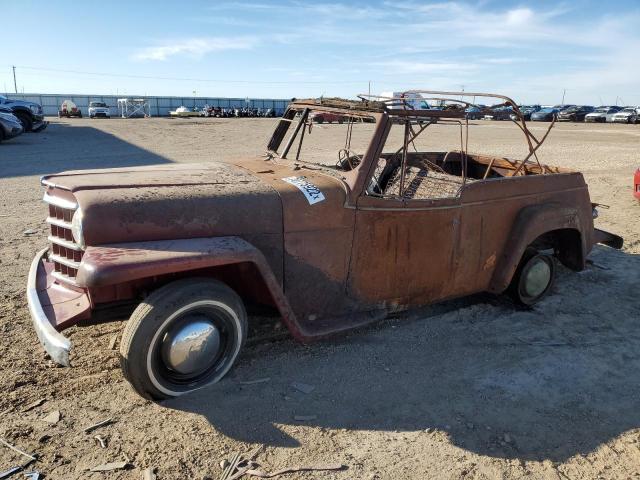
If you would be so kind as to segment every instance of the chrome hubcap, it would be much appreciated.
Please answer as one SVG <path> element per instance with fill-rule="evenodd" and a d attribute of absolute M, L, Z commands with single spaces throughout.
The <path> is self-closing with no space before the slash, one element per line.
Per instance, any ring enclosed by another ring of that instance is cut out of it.
<path fill-rule="evenodd" d="M 542 294 L 549 284 L 551 277 L 551 269 L 548 263 L 542 259 L 538 259 L 529 269 L 526 276 L 524 288 L 528 296 L 532 297 L 536 297 Z"/>
<path fill-rule="evenodd" d="M 186 318 L 166 334 L 163 340 L 161 348 L 161 354 L 163 361 L 168 368 L 182 375 L 197 375 L 209 369 L 216 360 L 222 343 L 219 329 L 205 315 L 193 315 Z"/>

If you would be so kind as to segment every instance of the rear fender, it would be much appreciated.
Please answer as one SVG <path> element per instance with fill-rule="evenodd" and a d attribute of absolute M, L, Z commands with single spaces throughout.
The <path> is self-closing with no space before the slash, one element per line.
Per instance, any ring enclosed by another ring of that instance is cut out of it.
<path fill-rule="evenodd" d="M 293 336 L 300 340 L 306 340 L 306 336 L 301 330 L 278 281 L 262 253 L 250 243 L 238 237 L 214 237 L 189 239 L 135 242 L 87 247 L 77 274 L 76 282 L 81 287 L 91 289 L 131 283 L 138 280 L 183 272 L 200 271 L 217 267 L 224 267 L 248 263 L 253 265 L 267 288 L 273 302 Z"/>
<path fill-rule="evenodd" d="M 583 225 L 578 209 L 557 204 L 531 205 L 522 209 L 516 218 L 502 254 L 491 279 L 489 291 L 495 293 L 500 293 L 506 290 L 527 247 L 544 234 L 559 230 L 575 232 L 575 237 L 579 239 L 579 245 L 564 245 L 563 248 L 577 248 L 579 251 L 563 252 L 564 257 L 572 259 L 570 267 L 576 270 L 582 270 L 591 244 L 584 233 L 586 228 L 593 227 Z"/>

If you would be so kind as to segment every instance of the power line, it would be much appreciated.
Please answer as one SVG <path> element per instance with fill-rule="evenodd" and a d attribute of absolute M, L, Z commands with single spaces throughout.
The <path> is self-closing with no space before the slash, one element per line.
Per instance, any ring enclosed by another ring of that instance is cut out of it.
<path fill-rule="evenodd" d="M 54 72 L 68 74 L 98 76 L 116 78 L 123 78 L 153 80 L 198 82 L 209 83 L 260 85 L 334 85 L 340 84 L 347 85 L 362 85 L 368 82 L 364 80 L 332 80 L 314 81 L 300 80 L 278 81 L 266 81 L 234 79 L 220 79 L 158 76 L 125 74 L 103 72 L 95 72 L 28 66 L 15 66 L 14 69 L 17 68 L 39 72 Z M 418 85 L 422 86 L 425 82 L 388 79 L 386 80 L 369 80 L 369 82 L 384 85 Z"/>
<path fill-rule="evenodd" d="M 86 75 L 123 78 L 158 80 L 181 81 L 216 83 L 243 84 L 267 84 L 280 85 L 303 84 L 323 85 L 324 84 L 360 84 L 364 83 L 362 80 L 358 81 L 306 81 L 302 80 L 298 81 L 260 81 L 232 79 L 213 79 L 174 77 L 139 75 L 110 73 L 104 72 L 92 72 L 62 69 L 25 66 L 13 66 L 15 74 L 15 67 L 27 70 L 50 72 L 57 72 L 81 75 Z"/>

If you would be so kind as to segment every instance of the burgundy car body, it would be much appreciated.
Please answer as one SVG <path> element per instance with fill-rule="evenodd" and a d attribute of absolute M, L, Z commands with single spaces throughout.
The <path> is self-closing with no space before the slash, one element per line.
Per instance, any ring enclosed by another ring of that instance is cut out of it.
<path fill-rule="evenodd" d="M 189 276 L 209 276 L 225 282 L 246 301 L 275 307 L 294 337 L 303 342 L 380 319 L 392 311 L 485 291 L 499 293 L 507 288 L 527 247 L 539 241 L 555 249 L 559 260 L 572 270 L 581 270 L 594 243 L 601 242 L 620 248 L 620 237 L 594 229 L 590 197 L 582 173 L 532 162 L 536 147 L 531 145 L 526 162 L 462 152 L 407 152 L 398 168 L 381 152 L 393 122 L 418 128 L 438 120 L 464 121 L 464 110 L 434 111 L 391 110 L 381 101 L 295 100 L 277 125 L 269 146 L 269 156 L 228 163 L 186 164 L 67 172 L 43 177 L 50 226 L 49 245 L 33 261 L 28 291 L 30 309 L 40 340 L 56 362 L 68 365 L 70 343 L 58 332 L 83 320 L 95 319 L 127 302 L 137 302 L 146 293 L 174 279 Z M 309 112 L 375 121 L 370 143 L 352 169 L 339 170 L 288 159 L 307 127 Z M 421 165 L 435 165 L 459 185 L 455 194 L 431 198 L 371 193 L 372 180 L 383 177 L 376 169 L 383 158 L 396 174 Z M 79 245 L 72 233 L 73 215 L 79 208 L 85 245 Z"/>

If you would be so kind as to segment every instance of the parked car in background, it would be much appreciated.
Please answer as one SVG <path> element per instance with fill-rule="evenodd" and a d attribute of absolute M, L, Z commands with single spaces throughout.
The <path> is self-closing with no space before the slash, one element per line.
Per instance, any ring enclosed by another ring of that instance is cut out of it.
<path fill-rule="evenodd" d="M 636 124 L 640 123 L 640 106 L 635 107 L 626 107 L 618 112 L 614 113 L 611 117 L 611 122 L 616 123 L 631 123 Z"/>
<path fill-rule="evenodd" d="M 519 107 L 519 108 L 525 121 L 531 121 L 531 114 L 540 110 L 542 106 L 538 105 L 523 105 Z M 511 120 L 516 121 L 518 120 L 517 116 L 513 112 L 510 116 Z"/>
<path fill-rule="evenodd" d="M 531 121 L 552 121 L 556 116 L 559 112 L 559 109 L 554 107 L 547 107 L 531 113 L 530 118 Z"/>
<path fill-rule="evenodd" d="M 585 116 L 585 122 L 603 122 L 607 121 L 607 117 L 612 115 L 622 110 L 622 107 L 616 106 L 598 106 L 594 111 L 590 113 Z"/>
<path fill-rule="evenodd" d="M 481 119 L 484 115 L 484 110 L 486 107 L 482 105 L 470 105 L 465 109 L 466 117 L 470 120 L 477 120 Z"/>
<path fill-rule="evenodd" d="M 510 116 L 513 112 L 512 107 L 508 106 L 499 106 L 495 107 L 490 107 L 491 111 L 490 113 L 484 115 L 483 119 L 490 120 L 509 120 Z"/>
<path fill-rule="evenodd" d="M 44 116 L 42 106 L 34 102 L 19 100 L 11 100 L 4 96 L 0 95 L 0 108 L 9 109 L 19 120 L 23 128 L 24 132 L 38 132 L 47 127 L 48 122 L 44 120 Z"/>
<path fill-rule="evenodd" d="M 23 133 L 24 130 L 18 118 L 14 115 L 10 109 L 6 109 L 0 108 L 0 141 L 7 140 L 18 136 Z"/>
<path fill-rule="evenodd" d="M 558 104 L 560 105 L 555 105 L 551 108 L 553 108 L 557 109 L 559 113 L 568 109 L 572 107 L 574 107 L 577 105 L 569 104 Z"/>
<path fill-rule="evenodd" d="M 74 117 L 82 118 L 82 113 L 80 109 L 76 105 L 73 101 L 69 100 L 64 100 L 61 105 L 58 111 L 58 117 L 60 118 L 65 117 L 69 118 Z"/>
<path fill-rule="evenodd" d="M 639 200 L 640 200 L 640 168 L 638 168 L 635 173 L 634 176 L 633 188 L 634 187 L 633 193 L 635 198 Z"/>
<path fill-rule="evenodd" d="M 583 105 L 581 106 L 576 106 L 570 107 L 559 112 L 557 117 L 558 121 L 583 122 L 586 115 L 594 111 L 594 106 L 589 106 Z"/>
<path fill-rule="evenodd" d="M 181 106 L 172 111 L 169 112 L 170 117 L 197 117 L 201 116 L 201 112 L 196 107 L 190 108 L 183 106 Z"/>
<path fill-rule="evenodd" d="M 89 103 L 88 112 L 90 118 L 94 118 L 98 117 L 105 118 L 110 118 L 110 108 L 103 102 L 93 101 Z"/>

